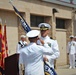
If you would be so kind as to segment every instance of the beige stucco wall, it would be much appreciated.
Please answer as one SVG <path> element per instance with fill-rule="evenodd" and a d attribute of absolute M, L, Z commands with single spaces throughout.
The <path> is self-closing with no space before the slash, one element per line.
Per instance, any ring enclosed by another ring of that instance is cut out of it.
<path fill-rule="evenodd" d="M 15 14 L 13 13 L 15 12 L 12 12 L 0 10 L 0 17 L 2 20 L 2 25 L 4 25 L 6 20 L 6 27 L 7 33 L 7 38 L 8 48 L 9 52 L 8 50 L 9 55 L 14 54 L 16 51 L 16 45 L 18 41 L 18 29 L 17 18 Z"/>
<path fill-rule="evenodd" d="M 76 37 L 76 13 L 74 13 L 74 22 L 73 20 L 74 24 L 74 34 Z"/>
<path fill-rule="evenodd" d="M 66 29 L 60 30 L 62 29 L 56 29 L 56 38 L 58 42 L 60 53 L 60 57 L 57 59 L 56 64 L 57 62 L 57 66 L 62 65 L 68 64 L 67 63 L 67 54 L 66 50 L 67 52 L 66 47 Z M 63 62 L 63 60 L 64 60 L 64 61 Z"/>

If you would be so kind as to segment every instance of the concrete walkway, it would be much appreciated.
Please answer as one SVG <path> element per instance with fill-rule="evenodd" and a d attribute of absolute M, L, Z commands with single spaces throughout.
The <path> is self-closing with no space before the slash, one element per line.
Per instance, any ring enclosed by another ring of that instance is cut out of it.
<path fill-rule="evenodd" d="M 67 65 L 65 66 L 61 66 L 56 69 L 57 74 L 60 75 L 76 75 L 76 68 L 74 69 L 69 69 L 69 66 Z"/>

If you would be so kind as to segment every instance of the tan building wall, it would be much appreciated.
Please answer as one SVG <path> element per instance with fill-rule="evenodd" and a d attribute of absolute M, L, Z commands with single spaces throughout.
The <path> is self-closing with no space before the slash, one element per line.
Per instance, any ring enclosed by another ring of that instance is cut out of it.
<path fill-rule="evenodd" d="M 74 13 L 74 22 L 73 20 L 74 24 L 74 34 L 76 37 L 76 10 Z"/>
<path fill-rule="evenodd" d="M 61 38 L 58 34 L 57 36 L 56 33 L 57 35 L 57 31 L 59 35 L 59 32 L 60 34 L 62 34 L 64 33 L 64 36 L 65 38 L 62 39 L 66 41 L 63 43 L 67 44 L 69 35 L 73 34 L 73 28 L 72 13 L 72 8 L 70 7 L 63 6 L 56 4 L 43 2 L 39 0 L 27 0 L 25 1 L 13 0 L 13 3 L 18 10 L 24 14 L 24 17 L 29 25 L 30 25 L 30 14 L 40 15 L 41 16 L 45 16 L 47 17 L 45 21 L 46 22 L 47 22 L 52 25 L 52 30 L 50 30 L 50 34 L 49 35 L 53 37 L 53 38 L 58 40 L 59 44 L 59 47 L 61 46 L 60 45 L 64 45 L 61 40 L 58 39 Z M 9 3 L 9 0 L 5 0 L 5 2 L 2 0 L 0 0 L 0 16 L 4 22 L 5 18 L 7 22 L 7 30 L 8 38 L 9 52 L 10 54 L 8 55 L 10 55 L 16 52 L 16 45 L 18 41 L 20 38 L 19 36 L 22 34 L 26 34 L 25 33 L 21 27 L 21 25 L 17 18 L 18 17 L 14 14 L 13 10 L 14 11 L 12 7 Z M 59 18 L 66 19 L 66 25 L 65 23 L 66 29 L 64 30 L 61 29 L 61 30 L 56 29 L 56 18 Z M 62 53 L 65 53 L 65 57 L 63 54 L 60 55 L 62 56 L 58 59 L 60 61 L 57 61 L 57 65 L 61 64 L 59 63 L 63 64 L 67 64 L 67 59 L 66 48 L 63 48 L 64 50 L 65 49 L 64 51 L 62 50 L 59 51 Z M 53 8 L 56 8 L 58 11 L 58 13 L 53 14 L 52 11 Z M 38 29 L 40 28 L 34 27 L 30 27 L 33 29 Z M 60 62 L 63 60 L 63 56 L 65 61 L 64 62 Z M 60 33 L 62 31 L 63 33 L 61 33 Z M 66 47 L 66 46 L 67 45 L 63 46 Z M 60 48 L 58 49 L 62 49 L 62 48 Z"/>
<path fill-rule="evenodd" d="M 6 21 L 7 33 L 7 39 L 8 43 L 9 55 L 12 54 L 14 54 L 16 51 L 16 45 L 18 41 L 18 29 L 17 24 L 18 26 L 17 22 L 17 18 L 15 14 L 13 13 L 15 12 L 10 12 L 12 11 L 8 12 L 10 11 L 0 10 L 0 17 L 2 20 L 2 25 L 5 25 L 5 21 Z"/>

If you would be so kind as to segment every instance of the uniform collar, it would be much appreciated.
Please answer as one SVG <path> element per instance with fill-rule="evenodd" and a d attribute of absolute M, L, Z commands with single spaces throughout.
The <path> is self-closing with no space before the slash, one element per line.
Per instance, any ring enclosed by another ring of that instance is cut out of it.
<path fill-rule="evenodd" d="M 36 46 L 37 44 L 33 42 L 31 42 L 31 44 L 30 42 L 28 46 Z"/>
<path fill-rule="evenodd" d="M 37 44 L 35 42 L 30 42 L 30 44 L 28 45 Z"/>
<path fill-rule="evenodd" d="M 20 43 L 23 44 L 26 42 L 21 40 L 20 39 Z"/>
<path fill-rule="evenodd" d="M 41 37 L 41 39 L 47 39 L 45 38 L 49 39 L 51 38 L 47 35 L 46 37 Z"/>

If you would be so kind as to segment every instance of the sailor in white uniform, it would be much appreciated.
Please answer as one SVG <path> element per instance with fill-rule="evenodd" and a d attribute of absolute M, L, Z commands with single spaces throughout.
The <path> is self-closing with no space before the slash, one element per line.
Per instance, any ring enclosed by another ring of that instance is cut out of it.
<path fill-rule="evenodd" d="M 25 71 L 24 75 L 44 75 L 44 71 L 43 58 L 43 54 L 48 54 L 49 55 L 53 54 L 53 53 L 52 49 L 47 45 L 49 44 L 45 44 L 43 40 L 40 39 L 39 38 L 38 36 L 40 33 L 40 31 L 36 30 L 32 30 L 30 31 L 26 34 L 30 42 L 30 44 L 21 50 L 19 58 L 19 71 L 20 75 L 22 74 L 21 66 L 22 67 L 21 65 L 25 66 L 24 67 L 24 71 Z M 40 40 L 43 46 L 37 45 L 37 41 L 38 39 Z"/>
<path fill-rule="evenodd" d="M 70 67 L 68 68 L 72 69 L 70 68 L 75 68 L 75 56 L 76 50 L 75 49 L 76 45 L 74 40 L 74 36 L 72 34 L 70 37 L 70 42 L 68 42 L 68 49 L 69 59 Z"/>
<path fill-rule="evenodd" d="M 20 39 L 21 37 L 21 39 L 18 43 L 16 48 L 16 52 L 19 53 L 20 53 L 21 49 L 25 47 L 25 46 L 29 44 L 26 42 L 26 36 L 25 35 L 21 35 Z"/>
<path fill-rule="evenodd" d="M 54 67 L 54 63 L 56 59 L 60 56 L 60 53 L 57 41 L 52 39 L 48 36 L 51 26 L 49 24 L 45 23 L 40 23 L 39 25 L 41 33 L 41 39 L 45 41 L 44 42 L 48 44 L 50 47 L 51 49 L 52 47 L 52 49 L 54 53 L 54 55 L 53 53 L 50 57 L 49 55 L 44 56 L 44 60 L 49 62 L 51 64 L 49 64 L 53 69 Z M 38 39 L 37 43 L 40 44 L 40 41 Z"/>

